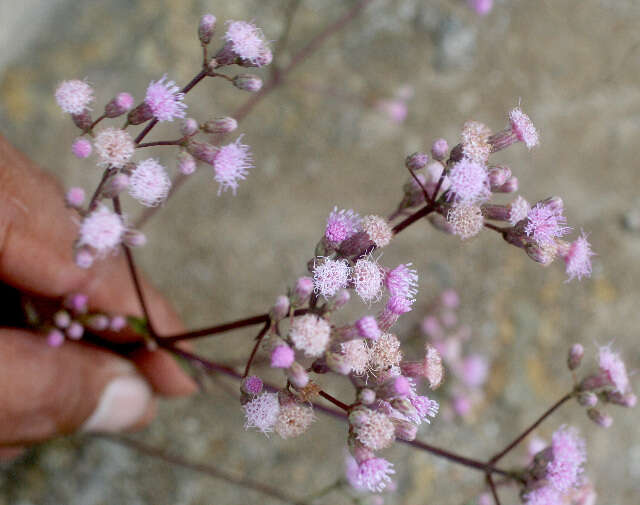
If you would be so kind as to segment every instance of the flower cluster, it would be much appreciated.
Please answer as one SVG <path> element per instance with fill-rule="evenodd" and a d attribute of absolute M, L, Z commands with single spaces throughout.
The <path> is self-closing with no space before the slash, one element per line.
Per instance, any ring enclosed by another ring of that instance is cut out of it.
<path fill-rule="evenodd" d="M 83 133 L 72 142 L 72 153 L 80 159 L 87 159 L 95 152 L 97 165 L 104 170 L 102 179 L 92 198 L 84 209 L 85 194 L 82 188 L 69 188 L 66 202 L 80 214 L 79 238 L 76 243 L 76 264 L 88 269 L 96 258 L 116 249 L 122 243 L 128 246 L 144 244 L 145 240 L 141 233 L 127 228 L 125 219 L 119 207 L 109 210 L 102 200 L 116 199 L 125 190 L 142 205 L 150 207 L 162 204 L 168 196 L 172 185 L 168 170 L 153 157 L 134 162 L 137 149 L 159 145 L 172 145 L 178 147 L 177 170 L 181 175 L 190 175 L 196 171 L 198 160 L 212 167 L 213 179 L 219 184 L 218 195 L 230 189 L 235 196 L 240 182 L 246 178 L 253 165 L 251 149 L 237 138 L 234 142 L 222 144 L 223 137 L 237 129 L 237 121 L 229 117 L 212 118 L 200 125 L 194 118 L 185 118 L 187 106 L 183 101 L 188 88 L 182 90 L 165 74 L 160 79 L 151 81 L 141 102 L 136 106 L 133 96 L 126 92 L 119 93 L 105 105 L 103 114 L 94 119 L 90 107 L 94 100 L 94 88 L 84 80 L 71 80 L 62 82 L 55 91 L 55 98 L 62 111 L 71 115 L 72 121 Z M 258 91 L 262 84 L 259 78 L 248 74 L 240 74 L 230 78 L 219 71 L 234 64 L 244 67 L 258 67 L 271 63 L 272 55 L 261 31 L 253 24 L 242 21 L 228 21 L 223 46 L 214 57 L 205 62 L 208 77 L 224 77 L 237 88 L 250 91 Z M 142 144 L 142 140 L 156 122 L 170 122 L 183 118 L 179 139 Z M 216 27 L 216 17 L 208 13 L 200 21 L 198 33 L 201 44 L 206 47 L 211 41 Z M 126 123 L 120 128 L 111 127 L 97 128 L 103 120 L 117 118 L 126 115 Z M 152 121 L 135 139 L 128 128 Z M 209 136 L 206 142 L 196 139 L 198 133 Z"/>
<path fill-rule="evenodd" d="M 474 409 L 484 399 L 484 392 L 483 388 L 488 378 L 490 365 L 486 356 L 482 353 L 466 351 L 465 345 L 471 338 L 471 327 L 459 324 L 456 311 L 460 302 L 457 292 L 451 289 L 443 291 L 430 305 L 427 314 L 423 319 L 420 326 L 422 333 L 429 339 L 429 343 L 437 350 L 442 357 L 448 373 L 447 389 L 446 393 L 451 399 L 450 405 L 443 409 L 443 415 L 448 418 L 455 414 L 464 418 L 470 415 Z"/>
<path fill-rule="evenodd" d="M 450 150 L 447 142 L 443 139 L 436 140 L 431 148 L 432 162 L 426 153 L 415 153 L 407 158 L 406 165 L 413 177 L 404 187 L 404 197 L 395 215 L 402 215 L 407 209 L 430 202 L 435 209 L 427 218 L 436 228 L 464 239 L 472 238 L 486 228 L 499 232 L 507 242 L 522 249 L 536 262 L 547 266 L 557 257 L 564 259 L 568 280 L 579 279 L 592 275 L 591 259 L 594 254 L 584 232 L 572 243 L 563 239 L 571 231 L 563 214 L 563 201 L 558 197 L 551 197 L 531 205 L 519 194 L 507 204 L 489 202 L 495 195 L 516 193 L 519 188 L 518 180 L 509 167 L 490 163 L 490 156 L 518 142 L 523 143 L 530 151 L 540 143 L 538 133 L 530 118 L 518 107 L 509 112 L 508 127 L 497 133 L 492 133 L 489 127 L 477 121 L 468 121 L 463 125 L 460 142 Z M 506 223 L 502 228 L 490 221 Z"/>
<path fill-rule="evenodd" d="M 42 320 L 38 324 L 47 329 L 46 333 L 48 346 L 58 347 L 64 343 L 65 339 L 80 340 L 86 331 L 113 332 L 119 332 L 128 324 L 125 317 L 119 315 L 109 316 L 102 313 L 90 312 L 87 295 L 80 293 L 72 293 L 65 298 L 62 308 L 49 316 L 39 315 Z"/>

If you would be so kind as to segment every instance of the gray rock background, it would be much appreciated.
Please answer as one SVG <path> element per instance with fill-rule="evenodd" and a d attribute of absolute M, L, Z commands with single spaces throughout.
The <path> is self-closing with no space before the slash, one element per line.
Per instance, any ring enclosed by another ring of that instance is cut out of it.
<path fill-rule="evenodd" d="M 520 145 L 499 156 L 519 176 L 522 194 L 532 201 L 554 194 L 562 195 L 570 224 L 589 231 L 597 256 L 592 280 L 565 284 L 562 264 L 543 269 L 489 232 L 467 243 L 440 234 L 424 223 L 404 232 L 384 254 L 384 264 L 411 260 L 422 276 L 416 310 L 407 317 L 400 332 L 409 336 L 431 298 L 446 286 L 461 291 L 463 320 L 473 324 L 474 346 L 493 358 L 486 402 L 469 422 L 438 420 L 421 434 L 421 439 L 482 458 L 506 443 L 571 385 L 564 364 L 566 348 L 576 340 L 590 349 L 614 339 L 633 370 L 640 364 L 637 348 L 640 234 L 640 199 L 636 141 L 640 132 L 640 3 L 633 0 L 567 2 L 500 0 L 491 15 L 479 19 L 459 0 L 379 0 L 294 74 L 289 82 L 261 104 L 240 128 L 254 152 L 257 165 L 234 199 L 229 193 L 216 198 L 217 186 L 202 168 L 147 226 L 150 245 L 137 254 L 139 261 L 179 308 L 189 328 L 212 324 L 263 311 L 303 270 L 334 204 L 364 213 L 389 213 L 400 197 L 404 156 L 443 136 L 454 144 L 463 121 L 473 118 L 502 129 L 506 112 L 520 101 L 541 131 L 542 145 L 530 154 Z M 94 188 L 100 173 L 72 157 L 68 146 L 77 132 L 57 108 L 51 94 L 60 80 L 87 77 L 96 87 L 98 105 L 125 89 L 142 98 L 148 82 L 164 74 L 183 84 L 197 71 L 200 56 L 195 31 L 200 14 L 211 11 L 220 19 L 254 19 L 274 41 L 281 31 L 285 1 L 113 0 L 94 2 L 0 0 L 0 132 L 68 184 Z M 155 460 L 106 442 L 65 439 L 46 444 L 4 470 L 0 478 L 0 504 L 206 504 L 277 503 L 251 491 Z M 163 403 L 158 420 L 140 438 L 156 446 L 285 488 L 301 497 L 332 483 L 341 475 L 345 430 L 342 424 L 322 416 L 303 439 L 284 441 L 242 431 L 242 411 L 218 380 L 197 398 Z M 593 425 L 576 405 L 569 405 L 537 432 L 546 437 L 564 421 L 579 426 L 589 442 L 588 472 L 604 505 L 635 505 L 639 502 L 640 448 L 636 411 L 610 410 L 616 422 L 608 432 Z M 385 503 L 471 504 L 483 483 L 476 473 L 398 445 L 386 454 L 397 466 L 398 491 L 385 498 Z M 187 99 L 197 119 L 231 113 L 247 96 L 219 82 L 204 82 Z M 352 2 L 306 0 L 300 8 L 289 47 L 298 47 Z M 404 84 L 414 87 L 407 122 L 396 126 L 352 97 L 389 97 Z M 202 353 L 239 364 L 249 352 L 253 330 L 235 332 L 199 345 Z M 352 503 L 348 493 L 335 492 L 316 503 Z M 154 130 L 153 139 L 170 137 L 171 126 Z M 173 157 L 166 149 L 153 154 L 173 166 Z M 518 503 L 516 494 L 506 492 L 502 503 Z M 131 216 L 141 209 L 127 202 Z M 334 98 L 315 88 L 331 89 Z"/>

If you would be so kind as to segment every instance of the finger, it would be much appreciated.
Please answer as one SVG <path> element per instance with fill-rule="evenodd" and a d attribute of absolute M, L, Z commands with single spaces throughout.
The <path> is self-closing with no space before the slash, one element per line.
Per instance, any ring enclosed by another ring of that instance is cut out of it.
<path fill-rule="evenodd" d="M 151 388 L 130 362 L 108 352 L 78 342 L 68 342 L 58 348 L 51 348 L 42 344 L 42 337 L 27 331 L 12 329 L 0 329 L 0 355 L 4 363 L 0 367 L 0 433 L 0 445 L 11 446 L 26 445 L 80 429 L 91 431 L 119 431 L 135 428 L 149 421 L 155 409 Z"/>

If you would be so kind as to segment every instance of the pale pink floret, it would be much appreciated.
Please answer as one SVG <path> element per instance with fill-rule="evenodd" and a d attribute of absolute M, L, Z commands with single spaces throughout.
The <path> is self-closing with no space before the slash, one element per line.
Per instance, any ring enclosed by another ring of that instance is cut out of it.
<path fill-rule="evenodd" d="M 219 184 L 218 195 L 230 188 L 235 196 L 240 181 L 245 179 L 248 174 L 248 170 L 253 167 L 252 161 L 252 157 L 249 146 L 242 144 L 239 137 L 235 142 L 223 146 L 218 149 L 213 160 L 214 178 Z"/>
<path fill-rule="evenodd" d="M 417 424 L 423 422 L 430 423 L 430 418 L 435 418 L 439 411 L 439 405 L 437 401 L 429 399 L 428 397 L 419 395 L 411 395 L 409 398 L 411 404 L 415 409 L 417 413 L 417 418 L 410 419 Z"/>
<path fill-rule="evenodd" d="M 610 384 L 614 387 L 617 392 L 624 394 L 631 391 L 626 367 L 619 354 L 620 353 L 613 352 L 609 344 L 608 346 L 599 347 L 599 365 L 600 371 L 605 377 Z"/>
<path fill-rule="evenodd" d="M 376 320 L 373 316 L 365 316 L 355 322 L 355 325 L 359 335 L 364 338 L 372 340 L 376 340 L 380 335 L 381 333 Z"/>
<path fill-rule="evenodd" d="M 56 90 L 55 97 L 58 104 L 64 112 L 72 114 L 81 114 L 90 105 L 93 100 L 93 88 L 87 82 L 79 80 L 71 80 L 69 81 L 63 81 Z"/>
<path fill-rule="evenodd" d="M 263 387 L 263 381 L 257 376 L 253 375 L 245 378 L 243 382 L 243 389 L 246 393 L 254 395 L 258 394 L 262 391 Z"/>
<path fill-rule="evenodd" d="M 85 197 L 85 192 L 83 188 L 77 187 L 71 187 L 66 194 L 66 201 L 69 206 L 74 207 L 80 207 L 84 201 Z"/>
<path fill-rule="evenodd" d="M 369 349 L 363 339 L 354 339 L 349 341 L 348 341 L 341 344 L 341 350 L 346 364 L 350 367 L 350 371 L 357 375 L 363 375 L 367 370 L 369 359 Z"/>
<path fill-rule="evenodd" d="M 301 435 L 309 429 L 315 418 L 311 407 L 294 402 L 290 402 L 281 405 L 278 417 L 274 427 L 275 431 L 284 439 L 294 438 Z"/>
<path fill-rule="evenodd" d="M 333 260 L 328 258 L 316 265 L 313 272 L 314 276 L 314 291 L 326 298 L 332 297 L 341 289 L 346 288 L 351 276 L 351 269 L 345 260 Z"/>
<path fill-rule="evenodd" d="M 225 35 L 225 39 L 230 45 L 233 52 L 240 58 L 253 63 L 261 63 L 261 60 L 266 56 L 269 51 L 262 31 L 253 24 L 243 21 L 227 21 L 228 26 Z"/>
<path fill-rule="evenodd" d="M 561 498 L 561 494 L 554 488 L 550 485 L 546 485 L 527 492 L 523 497 L 525 505 L 559 505 Z"/>
<path fill-rule="evenodd" d="M 364 461 L 357 466 L 357 472 L 354 473 L 352 480 L 355 485 L 356 489 L 366 489 L 371 492 L 381 492 L 391 481 L 390 475 L 395 474 L 392 463 L 382 458 L 372 458 Z"/>
<path fill-rule="evenodd" d="M 349 238 L 359 231 L 361 220 L 360 216 L 351 209 L 347 210 L 343 209 L 339 211 L 336 206 L 327 220 L 325 232 L 325 236 L 330 243 L 337 244 Z"/>
<path fill-rule="evenodd" d="M 383 281 L 383 273 L 379 265 L 374 261 L 364 258 L 360 258 L 356 263 L 353 269 L 352 275 L 352 279 L 356 292 L 366 304 L 380 299 Z"/>
<path fill-rule="evenodd" d="M 277 421 L 280 408 L 277 394 L 265 392 L 250 401 L 244 405 L 245 415 L 245 429 L 255 428 L 266 434 L 272 431 L 274 426 Z"/>
<path fill-rule="evenodd" d="M 580 280 L 584 277 L 590 277 L 592 272 L 591 258 L 594 254 L 588 241 L 584 231 L 580 237 L 570 244 L 567 254 L 564 258 L 566 269 L 566 273 L 568 276 L 568 282 L 576 278 Z"/>
<path fill-rule="evenodd" d="M 400 363 L 402 359 L 402 352 L 400 349 L 400 342 L 395 335 L 388 333 L 384 333 L 371 345 L 369 355 L 369 368 L 374 373 L 385 371 L 393 367 L 397 367 Z"/>
<path fill-rule="evenodd" d="M 104 206 L 100 206 L 84 218 L 80 226 L 78 245 L 81 246 L 86 245 L 91 247 L 99 253 L 105 253 L 116 247 L 122 240 L 125 230 L 125 226 L 121 217 Z"/>
<path fill-rule="evenodd" d="M 326 348 L 330 338 L 331 328 L 329 324 L 325 319 L 312 314 L 308 314 L 294 318 L 289 332 L 289 336 L 296 349 L 304 352 L 307 357 L 317 357 L 322 355 Z"/>
<path fill-rule="evenodd" d="M 395 428 L 393 423 L 387 415 L 382 413 L 367 409 L 363 409 L 364 414 L 358 425 L 353 428 L 357 439 L 366 447 L 374 451 L 383 449 L 389 447 L 395 439 Z"/>
<path fill-rule="evenodd" d="M 149 84 L 145 98 L 145 102 L 151 111 L 154 117 L 159 121 L 172 121 L 176 118 L 184 118 L 187 106 L 183 103 L 184 95 L 177 86 L 174 81 L 166 81 L 168 75 L 164 74 L 161 79 L 157 81 L 153 81 Z"/>
<path fill-rule="evenodd" d="M 150 207 L 157 206 L 165 200 L 169 192 L 171 185 L 171 181 L 166 171 L 162 165 L 154 159 L 150 158 L 149 159 L 139 162 L 129 178 L 128 191 L 131 196 L 143 205 Z"/>
<path fill-rule="evenodd" d="M 383 247 L 389 244 L 393 236 L 393 231 L 387 220 L 382 217 L 374 215 L 369 215 L 364 217 L 362 227 L 364 232 L 369 236 L 370 240 L 374 242 L 377 247 Z"/>
<path fill-rule="evenodd" d="M 64 342 L 64 335 L 59 329 L 53 329 L 48 332 L 47 337 L 47 342 L 50 347 L 57 347 L 61 346 Z"/>
<path fill-rule="evenodd" d="M 479 234 L 482 230 L 484 226 L 484 219 L 481 208 L 475 205 L 458 204 L 452 207 L 448 210 L 446 218 L 451 227 L 452 233 L 464 240 L 471 238 Z"/>
<path fill-rule="evenodd" d="M 511 129 L 518 139 L 524 143 L 529 150 L 538 145 L 539 141 L 538 132 L 527 114 L 525 114 L 519 107 L 512 110 L 509 115 L 509 119 L 511 124 Z"/>
<path fill-rule="evenodd" d="M 98 133 L 95 138 L 94 143 L 100 162 L 99 163 L 103 167 L 110 166 L 116 168 L 122 168 L 131 158 L 135 151 L 135 147 L 132 137 L 125 131 L 120 129 L 110 128 L 106 128 Z"/>
<path fill-rule="evenodd" d="M 464 125 L 461 134 L 463 155 L 467 158 L 475 162 L 483 165 L 487 162 L 490 155 L 492 147 L 488 140 L 491 134 L 491 130 L 484 124 L 476 121 L 467 121 Z"/>
<path fill-rule="evenodd" d="M 271 352 L 271 367 L 276 368 L 289 368 L 293 363 L 295 359 L 295 354 L 293 350 L 287 345 L 282 344 L 274 347 Z"/>
<path fill-rule="evenodd" d="M 449 172 L 448 177 L 450 184 L 451 198 L 456 202 L 469 204 L 487 200 L 491 194 L 488 175 L 484 166 L 467 158 L 463 158 L 462 160 L 455 164 Z"/>
<path fill-rule="evenodd" d="M 410 268 L 411 263 L 406 264 L 401 264 L 387 273 L 385 280 L 385 284 L 389 292 L 393 296 L 401 296 L 407 298 L 413 298 L 417 295 L 418 275 L 416 270 Z"/>
<path fill-rule="evenodd" d="M 562 493 L 567 491 L 578 484 L 578 480 L 583 470 L 583 466 L 586 461 L 586 455 L 585 442 L 578 434 L 577 430 L 571 427 L 563 426 L 553 433 L 551 448 L 553 452 L 553 460 L 548 463 L 546 474 L 546 479 L 553 488 Z"/>
<path fill-rule="evenodd" d="M 531 208 L 529 203 L 522 197 L 518 196 L 509 206 L 509 221 L 512 226 L 515 226 L 517 223 L 526 218 Z"/>
<path fill-rule="evenodd" d="M 549 246 L 554 245 L 555 239 L 566 235 L 572 229 L 566 225 L 566 219 L 562 214 L 562 210 L 550 204 L 539 202 L 530 210 L 527 216 L 527 223 L 524 229 L 526 235 L 533 238 L 536 243 L 541 246 Z"/>
<path fill-rule="evenodd" d="M 73 142 L 72 147 L 72 152 L 77 158 L 82 159 L 86 158 L 91 155 L 92 150 L 92 146 L 90 141 L 84 138 L 78 138 Z"/>

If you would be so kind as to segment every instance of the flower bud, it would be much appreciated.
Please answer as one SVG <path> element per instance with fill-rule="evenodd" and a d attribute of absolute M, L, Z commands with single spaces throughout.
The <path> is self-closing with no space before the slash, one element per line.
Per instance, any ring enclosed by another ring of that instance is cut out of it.
<path fill-rule="evenodd" d="M 547 207 L 548 209 L 556 214 L 562 214 L 564 207 L 563 200 L 557 196 L 553 196 L 539 202 Z"/>
<path fill-rule="evenodd" d="M 276 301 L 270 313 L 272 320 L 278 321 L 284 318 L 288 315 L 290 305 L 288 297 L 282 295 L 277 297 Z"/>
<path fill-rule="evenodd" d="M 630 392 L 625 393 L 621 393 L 617 391 L 607 391 L 605 394 L 605 398 L 607 402 L 611 403 L 628 408 L 632 408 L 636 405 L 637 401 L 637 397 L 634 393 Z"/>
<path fill-rule="evenodd" d="M 129 176 L 123 173 L 119 173 L 110 178 L 102 192 L 102 196 L 106 198 L 113 198 L 118 195 L 129 186 Z"/>
<path fill-rule="evenodd" d="M 406 157 L 405 166 L 410 170 L 416 171 L 422 169 L 427 165 L 429 158 L 426 153 L 416 152 Z"/>
<path fill-rule="evenodd" d="M 198 30 L 198 36 L 200 41 L 204 46 L 209 44 L 214 33 L 215 28 L 216 24 L 216 17 L 209 13 L 202 16 L 199 23 Z"/>
<path fill-rule="evenodd" d="M 613 418 L 607 414 L 600 412 L 598 409 L 592 408 L 587 410 L 587 414 L 590 419 L 599 426 L 605 428 L 609 428 L 613 423 Z"/>
<path fill-rule="evenodd" d="M 402 397 L 400 398 L 394 398 L 390 403 L 392 407 L 402 414 L 408 418 L 413 419 L 419 418 L 417 411 L 410 401 L 407 397 Z"/>
<path fill-rule="evenodd" d="M 192 118 L 185 118 L 182 123 L 180 131 L 181 131 L 182 135 L 187 136 L 191 136 L 197 133 L 198 129 L 198 124 L 196 120 Z"/>
<path fill-rule="evenodd" d="M 490 204 L 483 204 L 481 208 L 483 216 L 487 219 L 499 221 L 509 221 L 511 212 L 509 207 L 504 205 Z"/>
<path fill-rule="evenodd" d="M 405 420 L 401 420 L 393 418 L 392 421 L 395 427 L 395 435 L 397 439 L 408 441 L 412 441 L 416 438 L 417 432 L 417 426 L 410 422 Z"/>
<path fill-rule="evenodd" d="M 127 324 L 127 321 L 125 317 L 120 315 L 116 315 L 111 318 L 109 326 L 109 330 L 114 332 L 118 332 L 125 328 Z"/>
<path fill-rule="evenodd" d="M 326 352 L 326 364 L 332 371 L 341 375 L 348 375 L 351 371 L 352 368 L 350 363 L 347 360 L 345 356 L 338 353 L 330 352 Z"/>
<path fill-rule="evenodd" d="M 431 149 L 431 153 L 434 159 L 442 162 L 445 158 L 449 149 L 447 141 L 442 138 L 438 138 L 433 144 Z"/>
<path fill-rule="evenodd" d="M 517 177 L 512 176 L 501 186 L 496 188 L 492 188 L 492 191 L 498 193 L 512 193 L 518 191 L 519 186 Z"/>
<path fill-rule="evenodd" d="M 87 320 L 87 326 L 93 330 L 98 331 L 102 331 L 106 330 L 109 326 L 109 321 L 108 317 L 102 314 L 91 315 Z"/>
<path fill-rule="evenodd" d="M 233 85 L 238 89 L 250 92 L 255 92 L 259 91 L 262 87 L 262 81 L 259 77 L 249 74 L 239 74 L 233 78 Z"/>
<path fill-rule="evenodd" d="M 258 395 L 262 391 L 263 387 L 263 381 L 256 375 L 245 377 L 242 381 L 241 386 L 241 390 L 245 393 L 253 395 Z"/>
<path fill-rule="evenodd" d="M 146 235 L 142 232 L 138 230 L 127 230 L 124 235 L 123 241 L 127 246 L 132 247 L 140 247 L 145 246 L 147 242 Z"/>
<path fill-rule="evenodd" d="M 66 298 L 64 302 L 65 306 L 75 313 L 80 314 L 86 313 L 88 306 L 88 296 L 84 294 L 80 293 L 75 293 L 70 295 Z"/>
<path fill-rule="evenodd" d="M 194 158 L 188 152 L 184 151 L 180 151 L 178 155 L 178 168 L 180 172 L 184 175 L 190 175 L 194 173 L 197 167 L 197 164 Z"/>
<path fill-rule="evenodd" d="M 64 341 L 64 334 L 60 330 L 56 329 L 51 329 L 47 334 L 47 342 L 50 347 L 58 347 L 62 345 Z"/>
<path fill-rule="evenodd" d="M 369 410 L 365 408 L 355 408 L 349 413 L 348 418 L 349 424 L 355 427 L 362 426 L 368 422 L 369 416 Z"/>
<path fill-rule="evenodd" d="M 584 348 L 581 344 L 573 344 L 569 351 L 568 357 L 567 359 L 567 363 L 569 370 L 574 370 L 580 366 L 584 353 Z"/>
<path fill-rule="evenodd" d="M 297 279 L 296 284 L 294 291 L 294 305 L 298 306 L 303 305 L 307 303 L 314 289 L 314 285 L 313 280 L 311 277 L 304 276 Z"/>
<path fill-rule="evenodd" d="M 279 341 L 281 342 L 273 346 L 270 357 L 271 359 L 271 368 L 281 368 L 285 369 L 290 367 L 294 363 L 295 357 L 295 352 L 283 341 Z"/>
<path fill-rule="evenodd" d="M 187 145 L 187 149 L 189 153 L 197 159 L 204 162 L 212 165 L 215 159 L 217 152 L 217 148 L 212 144 L 195 141 L 191 140 Z"/>
<path fill-rule="evenodd" d="M 541 246 L 537 244 L 527 244 L 525 247 L 525 251 L 530 258 L 544 266 L 547 266 L 551 264 L 555 258 L 556 254 L 556 248 L 552 245 L 547 245 Z"/>
<path fill-rule="evenodd" d="M 93 264 L 94 258 L 93 254 L 89 248 L 85 246 L 76 249 L 75 254 L 74 260 L 77 266 L 81 268 L 86 269 L 90 268 Z"/>
<path fill-rule="evenodd" d="M 307 373 L 305 369 L 300 363 L 294 362 L 291 366 L 286 373 L 289 380 L 293 386 L 299 389 L 303 388 L 309 383 L 309 378 Z"/>
<path fill-rule="evenodd" d="M 66 196 L 66 201 L 67 205 L 73 208 L 77 208 L 81 207 L 84 201 L 85 197 L 85 192 L 83 188 L 77 187 L 72 187 L 67 191 Z"/>
<path fill-rule="evenodd" d="M 493 191 L 501 186 L 505 184 L 512 174 L 511 170 L 505 166 L 494 166 L 489 169 L 488 173 L 488 177 L 492 192 Z"/>
<path fill-rule="evenodd" d="M 86 132 L 90 130 L 92 124 L 92 120 L 91 115 L 89 111 L 85 109 L 82 113 L 76 114 L 72 114 L 71 117 L 74 124 L 80 129 Z"/>
<path fill-rule="evenodd" d="M 53 317 L 54 323 L 57 327 L 63 329 L 68 327 L 71 321 L 70 314 L 65 310 L 61 310 L 56 312 Z"/>
<path fill-rule="evenodd" d="M 212 134 L 225 134 L 233 132 L 237 128 L 238 124 L 234 118 L 227 116 L 208 121 L 203 124 L 201 128 L 204 132 Z"/>
<path fill-rule="evenodd" d="M 334 309 L 339 309 L 346 305 L 349 301 L 351 296 L 347 289 L 341 289 L 337 294 L 333 300 L 333 305 Z"/>
<path fill-rule="evenodd" d="M 130 111 L 128 115 L 128 122 L 132 125 L 137 125 L 146 122 L 154 117 L 152 110 L 146 102 L 143 102 Z"/>
<path fill-rule="evenodd" d="M 365 405 L 369 405 L 373 403 L 376 399 L 376 392 L 368 388 L 364 388 L 359 391 L 358 395 L 358 399 L 361 403 Z"/>
<path fill-rule="evenodd" d="M 84 333 L 84 327 L 77 321 L 73 321 L 66 330 L 66 334 L 68 338 L 73 340 L 77 340 L 81 339 Z"/>
<path fill-rule="evenodd" d="M 106 117 L 111 118 L 115 118 L 120 116 L 131 109 L 134 103 L 134 100 L 131 94 L 124 92 L 120 93 L 109 102 L 105 107 L 105 113 Z"/>
<path fill-rule="evenodd" d="M 587 407 L 593 407 L 598 403 L 598 398 L 595 393 L 588 391 L 590 392 L 583 392 L 578 394 L 577 399 L 578 403 L 582 406 Z"/>
<path fill-rule="evenodd" d="M 91 142 L 85 138 L 81 137 L 77 139 L 72 143 L 72 152 L 76 157 L 80 159 L 84 159 L 91 155 L 93 148 Z"/>

